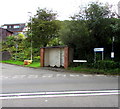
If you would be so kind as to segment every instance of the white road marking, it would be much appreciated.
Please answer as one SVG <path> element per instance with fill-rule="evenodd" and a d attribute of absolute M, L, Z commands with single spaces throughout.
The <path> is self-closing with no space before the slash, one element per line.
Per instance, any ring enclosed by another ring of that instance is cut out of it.
<path fill-rule="evenodd" d="M 94 75 L 100 77 L 102 76 L 106 76 L 104 75 Z"/>
<path fill-rule="evenodd" d="M 48 77 L 49 78 L 53 77 L 53 74 L 45 74 L 41 77 L 45 78 Z"/>
<path fill-rule="evenodd" d="M 38 78 L 38 75 L 30 75 L 26 78 Z"/>
<path fill-rule="evenodd" d="M 8 79 L 10 77 L 4 76 L 3 75 L 2 79 Z"/>
<path fill-rule="evenodd" d="M 79 75 L 76 75 L 70 74 L 70 77 L 79 77 Z"/>
<path fill-rule="evenodd" d="M 86 77 L 90 77 L 94 75 L 87 75 L 83 74 L 82 76 Z"/>
<path fill-rule="evenodd" d="M 16 79 L 20 78 L 23 78 L 27 75 L 16 75 L 12 77 L 13 79 L 18 78 Z"/>
<path fill-rule="evenodd" d="M 46 78 L 59 77 L 65 77 L 63 78 L 68 77 L 72 78 L 73 76 L 73 78 L 78 77 L 104 77 L 102 76 L 106 77 L 108 76 L 102 75 L 96 75 L 84 74 L 78 75 L 80 74 L 42 74 L 40 75 L 18 75 L 10 76 L 12 75 L 7 76 L 3 75 L 5 76 L 0 76 L 0 80 L 9 79 L 17 79 L 30 78 L 30 79 L 35 78 Z"/>
<path fill-rule="evenodd" d="M 56 74 L 56 77 L 66 77 L 66 74 Z"/>
<path fill-rule="evenodd" d="M 36 92 L 32 93 L 18 93 L 4 94 L 0 94 L 0 99 L 14 99 L 29 98 L 34 98 L 49 97 L 64 97 L 79 96 L 99 96 L 112 95 L 116 95 L 120 94 L 120 90 L 99 90 L 95 91 L 67 91 L 53 92 L 38 92 L 34 93 Z"/>
<path fill-rule="evenodd" d="M 70 97 L 75 96 L 73 97 L 78 96 L 99 96 L 112 95 L 117 95 L 117 93 L 100 93 L 96 94 L 97 93 L 93 94 L 67 94 L 53 95 L 39 95 L 31 96 L 33 95 L 25 96 L 20 96 L 6 97 L 0 97 L 0 99 L 3 99 L 1 100 L 6 99 L 20 99 L 33 98 L 44 98 L 48 97 L 46 98 L 53 97 Z"/>

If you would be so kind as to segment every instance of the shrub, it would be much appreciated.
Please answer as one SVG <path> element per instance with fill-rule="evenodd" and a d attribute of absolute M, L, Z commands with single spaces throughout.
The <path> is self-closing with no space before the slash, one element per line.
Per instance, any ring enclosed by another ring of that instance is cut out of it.
<path fill-rule="evenodd" d="M 40 61 L 40 56 L 34 56 L 33 59 L 33 61 L 38 62 Z"/>
<path fill-rule="evenodd" d="M 113 69 L 120 68 L 120 63 L 119 62 L 115 62 L 110 60 L 99 60 L 101 61 L 97 61 L 97 62 L 93 64 L 94 68 L 101 69 Z"/>

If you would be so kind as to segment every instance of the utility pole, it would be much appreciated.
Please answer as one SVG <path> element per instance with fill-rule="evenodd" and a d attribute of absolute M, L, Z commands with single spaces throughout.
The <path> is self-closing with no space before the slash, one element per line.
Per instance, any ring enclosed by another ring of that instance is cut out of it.
<path fill-rule="evenodd" d="M 120 18 L 120 0 L 118 3 L 118 15 Z"/>
<path fill-rule="evenodd" d="M 33 47 L 32 43 L 32 12 L 28 12 L 30 15 L 31 13 L 30 17 L 31 25 L 31 61 L 33 58 L 32 51 L 33 53 L 32 49 L 33 49 L 32 45 Z"/>

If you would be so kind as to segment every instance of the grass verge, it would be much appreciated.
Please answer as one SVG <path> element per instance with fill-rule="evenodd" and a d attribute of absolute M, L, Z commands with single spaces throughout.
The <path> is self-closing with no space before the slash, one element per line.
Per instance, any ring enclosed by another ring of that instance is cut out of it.
<path fill-rule="evenodd" d="M 24 66 L 27 67 L 36 67 L 34 68 L 40 67 L 40 62 L 33 62 L 33 63 L 28 65 L 24 65 L 24 62 L 22 61 L 9 60 L 5 60 L 7 61 L 0 61 L 0 62 L 5 63 L 13 64 L 18 65 Z"/>
<path fill-rule="evenodd" d="M 69 67 L 69 70 L 81 72 L 92 74 L 99 74 L 112 75 L 120 75 L 120 69 L 116 68 L 118 69 L 108 69 L 110 70 L 106 69 L 99 69 L 89 68 L 81 66 L 77 66 L 79 67 Z"/>
<path fill-rule="evenodd" d="M 76 71 L 89 74 L 99 74 L 112 75 L 120 75 L 120 69 L 119 68 L 115 69 L 108 69 L 110 70 L 106 69 L 102 70 L 104 69 L 99 70 L 101 69 L 88 68 L 83 66 L 79 66 L 77 67 L 70 67 L 67 69 L 74 71 Z M 27 67 L 32 67 L 36 68 L 40 67 L 40 62 L 33 62 L 32 64 L 28 65 L 24 65 L 24 62 L 22 61 L 6 60 L 8 61 L 0 61 L 0 62 L 4 63 L 8 63 L 12 64 L 19 65 Z"/>

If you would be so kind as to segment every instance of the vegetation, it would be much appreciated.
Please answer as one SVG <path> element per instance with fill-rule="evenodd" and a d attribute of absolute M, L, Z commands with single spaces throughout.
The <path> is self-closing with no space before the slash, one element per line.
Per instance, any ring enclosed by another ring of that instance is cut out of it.
<path fill-rule="evenodd" d="M 65 45 L 67 45 L 73 47 L 75 50 L 75 54 L 74 59 L 80 59 L 80 56 L 82 59 L 86 59 L 86 55 L 89 54 L 89 49 L 90 51 L 91 47 L 94 43 L 93 42 L 92 44 L 93 40 L 92 36 L 89 36 L 89 32 L 85 21 L 78 20 L 76 21 L 72 20 L 74 21 L 65 21 L 63 26 L 61 30 L 60 31 L 60 35 L 61 39 Z M 82 54 L 82 58 L 81 56 Z"/>
<path fill-rule="evenodd" d="M 75 67 L 71 67 L 68 69 L 75 71 L 84 73 L 93 74 L 99 74 L 112 75 L 120 75 L 120 69 L 116 68 L 118 69 L 115 69 L 106 70 L 100 69 L 90 68 L 83 66 L 79 66 Z"/>
<path fill-rule="evenodd" d="M 67 45 L 74 48 L 74 59 L 81 60 L 87 60 L 88 62 L 87 64 L 83 66 L 79 65 L 78 64 L 76 68 L 72 68 L 73 70 L 88 71 L 95 73 L 96 72 L 100 72 L 105 74 L 105 72 L 112 74 L 116 74 L 120 73 L 120 53 L 118 48 L 120 48 L 120 19 L 116 18 L 115 14 L 111 10 L 108 5 L 105 5 L 97 2 L 89 4 L 86 8 L 82 8 L 79 12 L 79 13 L 71 17 L 71 20 L 60 21 L 56 20 L 56 16 L 58 15 L 51 10 L 43 9 L 38 8 L 38 9 L 35 16 L 30 20 L 33 22 L 28 23 L 29 30 L 27 34 L 29 36 L 25 37 L 20 34 L 16 36 L 11 36 L 7 38 L 5 42 L 3 42 L 3 47 L 2 51 L 6 50 L 10 52 L 12 56 L 12 59 L 18 61 L 22 61 L 26 59 L 30 59 L 31 43 L 32 41 L 33 47 L 33 61 L 35 62 L 39 62 L 40 58 L 39 54 L 40 55 L 39 51 L 40 47 L 53 46 L 63 45 Z M 94 53 L 93 49 L 95 48 L 104 48 L 105 60 L 106 61 L 100 61 L 99 57 L 101 57 L 99 53 L 97 53 L 97 61 L 98 62 L 94 63 Z M 111 60 L 111 52 L 115 52 L 115 58 Z"/>
<path fill-rule="evenodd" d="M 38 48 L 42 47 L 40 46 L 46 47 L 49 42 L 55 38 L 58 37 L 57 34 L 58 31 L 60 27 L 59 25 L 59 21 L 54 20 L 56 19 L 56 13 L 53 13 L 51 10 L 43 9 L 38 8 L 37 12 L 35 16 L 35 17 L 32 18 L 32 23 L 29 23 L 28 27 L 29 26 L 31 28 L 28 33 L 30 40 L 32 40 L 33 46 L 33 47 Z"/>
<path fill-rule="evenodd" d="M 5 63 L 7 63 L 19 65 L 23 65 L 24 63 L 21 61 L 15 61 L 11 60 L 7 60 L 5 61 L 0 61 L 0 62 Z"/>
<path fill-rule="evenodd" d="M 120 31 L 120 19 L 114 18 L 113 13 L 110 11 L 109 6 L 97 3 L 91 3 L 93 4 L 89 4 L 85 9 L 80 10 L 80 12 L 72 17 L 72 21 L 65 21 L 63 27 L 60 32 L 60 35 L 61 39 L 64 43 L 65 44 L 72 46 L 75 50 L 75 54 L 74 59 L 85 59 L 89 61 L 89 62 L 93 62 L 93 54 L 94 56 L 93 49 L 96 48 L 101 48 L 101 47 L 105 49 L 105 58 L 107 59 L 111 59 L 110 56 L 110 54 L 112 50 L 112 40 L 114 36 L 115 38 L 114 45 L 115 59 L 116 61 L 120 61 L 120 53 L 118 49 L 116 48 L 120 47 L 120 35 L 119 37 Z"/>
<path fill-rule="evenodd" d="M 119 68 L 120 70 L 120 63 L 118 62 L 113 61 L 109 60 L 105 60 L 101 61 L 98 61 L 90 66 L 93 67 L 97 69 L 102 69 L 106 70 L 115 69 Z"/>
<path fill-rule="evenodd" d="M 22 61 L 18 61 L 9 60 L 5 61 L 1 61 L 1 62 L 6 63 L 18 65 L 29 67 L 37 67 L 35 68 L 40 67 L 40 62 L 33 62 L 33 63 L 28 65 L 24 65 L 24 62 Z"/>
<path fill-rule="evenodd" d="M 76 63 L 72 65 L 72 67 L 68 68 L 74 71 L 79 71 L 95 74 L 109 74 L 116 75 L 120 75 L 120 63 L 119 62 L 115 62 L 110 60 L 103 60 L 105 61 L 100 60 L 100 61 L 95 62 L 97 63 L 86 63 L 82 64 L 84 63 L 80 64 Z"/>
<path fill-rule="evenodd" d="M 23 34 L 19 34 L 15 36 L 8 36 L 5 41 L 2 42 L 2 51 L 9 51 L 11 55 L 13 60 L 19 60 L 23 61 L 23 60 L 28 58 L 29 56 L 29 48 L 27 48 L 27 45 L 26 38 Z"/>

